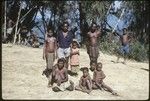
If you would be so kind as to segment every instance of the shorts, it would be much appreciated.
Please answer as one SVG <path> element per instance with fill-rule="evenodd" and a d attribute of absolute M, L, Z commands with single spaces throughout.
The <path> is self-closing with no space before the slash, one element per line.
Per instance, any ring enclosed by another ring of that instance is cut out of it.
<path fill-rule="evenodd" d="M 119 50 L 121 54 L 128 54 L 129 52 L 129 45 L 127 44 L 122 46 L 121 46 Z"/>
<path fill-rule="evenodd" d="M 58 48 L 57 52 L 58 56 L 58 58 L 63 58 L 71 56 L 70 55 L 70 51 L 71 53 L 70 47 L 68 48 Z"/>
<path fill-rule="evenodd" d="M 55 84 L 54 82 L 53 87 L 58 87 L 61 91 L 65 91 L 66 89 L 67 88 L 71 85 L 69 81 L 61 83 L 61 85 L 59 87 L 56 82 Z"/>

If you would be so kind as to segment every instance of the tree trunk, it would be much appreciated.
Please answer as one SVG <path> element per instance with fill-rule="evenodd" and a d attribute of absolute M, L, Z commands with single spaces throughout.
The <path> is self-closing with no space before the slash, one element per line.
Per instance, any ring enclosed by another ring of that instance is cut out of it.
<path fill-rule="evenodd" d="M 19 31 L 20 33 L 20 27 L 18 31 L 17 30 L 18 40 L 19 45 L 20 43 L 21 37 Z"/>
<path fill-rule="evenodd" d="M 14 40 L 13 44 L 15 44 L 16 40 L 17 33 L 18 25 L 19 20 L 21 12 L 21 2 L 20 4 L 20 8 L 18 13 L 18 17 L 16 22 L 16 26 L 15 31 Z"/>
<path fill-rule="evenodd" d="M 6 39 L 6 14 L 7 10 L 6 12 L 7 5 L 7 1 L 4 1 L 5 5 L 4 16 L 4 39 Z"/>

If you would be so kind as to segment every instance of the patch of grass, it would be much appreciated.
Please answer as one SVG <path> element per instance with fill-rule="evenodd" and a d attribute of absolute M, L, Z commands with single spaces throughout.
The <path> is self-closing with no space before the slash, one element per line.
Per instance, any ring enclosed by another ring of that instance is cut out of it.
<path fill-rule="evenodd" d="M 150 58 L 148 57 L 149 51 L 149 45 L 145 45 L 145 46 L 140 43 L 140 42 L 137 41 L 130 44 L 130 51 L 127 57 L 127 58 L 137 60 L 135 61 L 143 62 L 148 60 Z M 102 52 L 105 53 L 112 55 L 112 54 L 119 55 L 118 52 L 118 48 L 119 50 L 120 45 L 115 42 L 102 41 L 104 42 L 100 42 L 100 46 L 99 47 Z"/>

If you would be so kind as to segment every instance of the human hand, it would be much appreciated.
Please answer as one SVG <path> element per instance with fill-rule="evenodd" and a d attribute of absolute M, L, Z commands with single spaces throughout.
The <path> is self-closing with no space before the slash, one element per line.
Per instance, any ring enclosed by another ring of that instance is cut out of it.
<path fill-rule="evenodd" d="M 61 85 L 61 81 L 59 80 L 57 80 L 57 85 L 60 86 Z"/>

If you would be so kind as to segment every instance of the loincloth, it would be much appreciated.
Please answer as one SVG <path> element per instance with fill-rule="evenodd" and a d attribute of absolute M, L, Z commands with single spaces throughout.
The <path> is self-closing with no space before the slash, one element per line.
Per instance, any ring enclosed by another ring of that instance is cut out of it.
<path fill-rule="evenodd" d="M 53 64 L 55 59 L 54 54 L 55 53 L 46 53 L 46 57 L 45 55 L 46 59 L 46 61 L 47 67 L 48 69 L 52 69 Z"/>
<path fill-rule="evenodd" d="M 62 91 L 65 91 L 67 87 L 71 86 L 70 85 L 70 82 L 68 81 L 66 82 L 64 82 L 60 84 L 62 85 L 58 86 L 57 83 L 54 83 L 53 87 L 57 87 Z"/>
<path fill-rule="evenodd" d="M 89 46 L 89 56 L 92 57 L 97 58 L 99 55 L 99 50 L 98 46 Z"/>

